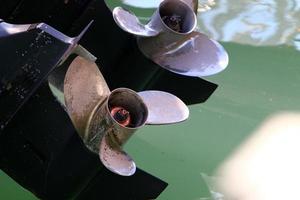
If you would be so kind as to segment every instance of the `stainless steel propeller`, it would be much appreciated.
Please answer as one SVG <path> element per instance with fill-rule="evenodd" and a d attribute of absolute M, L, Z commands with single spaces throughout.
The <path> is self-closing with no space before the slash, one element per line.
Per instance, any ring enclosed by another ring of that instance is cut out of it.
<path fill-rule="evenodd" d="M 69 114 L 76 129 L 88 148 L 92 151 L 99 154 L 100 159 L 104 166 L 113 172 L 120 175 L 127 176 L 133 175 L 136 169 L 136 165 L 130 156 L 122 150 L 123 146 L 136 130 L 146 124 L 166 124 L 177 123 L 186 120 L 189 115 L 189 111 L 186 105 L 180 99 L 173 95 L 165 92 L 157 91 L 145 91 L 138 93 L 126 88 L 119 88 L 110 92 L 105 80 L 95 63 L 78 56 L 73 61 L 70 65 L 66 74 L 64 84 L 64 94 L 66 107 Z"/>
<path fill-rule="evenodd" d="M 197 17 L 195 13 L 195 6 L 198 6 L 196 1 L 189 0 L 185 2 L 180 0 L 164 0 L 160 5 L 151 18 L 148 24 L 144 25 L 140 22 L 136 16 L 129 11 L 119 7 L 113 8 L 113 17 L 118 26 L 124 30 L 136 36 L 139 48 L 147 57 L 159 65 L 172 72 L 188 76 L 202 77 L 216 74 L 224 70 L 227 66 L 229 61 L 227 52 L 217 41 L 213 40 L 196 30 L 197 22 Z"/>

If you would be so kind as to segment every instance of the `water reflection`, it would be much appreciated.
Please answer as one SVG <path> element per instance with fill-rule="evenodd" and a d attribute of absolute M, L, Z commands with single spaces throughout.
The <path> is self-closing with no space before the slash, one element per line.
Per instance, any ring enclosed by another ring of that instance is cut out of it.
<path fill-rule="evenodd" d="M 231 41 L 245 44 L 260 45 L 268 45 L 289 44 L 293 44 L 293 39 L 298 34 L 300 21 L 298 20 L 300 16 L 300 0 L 284 0 L 280 1 L 270 0 L 264 0 L 256 1 L 242 0 L 237 3 L 232 0 L 219 0 L 212 9 L 199 15 L 199 26 L 206 32 L 216 39 L 224 41 Z"/>
<path fill-rule="evenodd" d="M 300 0 L 283 0 L 279 1 L 273 0 L 242 0 L 238 1 L 232 0 L 200 0 L 199 3 L 198 15 L 199 21 L 198 23 L 200 30 L 209 35 L 213 38 L 220 41 L 241 43 L 242 44 L 259 45 L 263 46 L 270 45 L 279 45 L 284 44 L 293 45 L 300 51 Z M 121 4 L 136 8 L 136 9 L 143 8 L 156 8 L 162 0 L 141 1 L 137 0 L 121 0 Z M 146 17 L 143 12 L 135 12 L 144 14 L 140 17 L 144 18 Z"/>

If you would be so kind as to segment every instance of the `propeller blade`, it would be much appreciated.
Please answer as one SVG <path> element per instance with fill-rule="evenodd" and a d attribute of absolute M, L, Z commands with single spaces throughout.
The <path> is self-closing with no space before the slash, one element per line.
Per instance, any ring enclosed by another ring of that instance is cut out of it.
<path fill-rule="evenodd" d="M 80 134 L 84 134 L 91 114 L 96 106 L 101 102 L 106 99 L 110 92 L 110 91 L 103 77 L 96 64 L 83 58 L 79 56 L 74 59 L 74 60 L 69 67 L 65 77 L 64 86 L 64 94 L 66 107 L 75 127 Z"/>
<path fill-rule="evenodd" d="M 140 95 L 147 106 L 148 110 L 148 117 L 146 123 L 149 124 L 169 124 L 181 122 L 185 120 L 189 117 L 189 110 L 185 103 L 183 102 L 177 97 L 169 93 L 160 91 L 150 90 L 149 91 L 145 91 L 137 93 Z"/>
<path fill-rule="evenodd" d="M 157 51 L 150 51 L 153 55 L 146 55 L 156 63 L 168 70 L 178 74 L 189 76 L 200 77 L 208 76 L 216 74 L 222 71 L 227 67 L 229 60 L 228 55 L 225 49 L 218 42 L 211 39 L 207 36 L 201 33 L 197 32 L 192 32 L 192 33 L 182 37 L 171 45 L 164 47 Z M 139 42 L 139 45 L 142 50 L 144 48 L 153 49 L 155 44 L 148 41 L 147 44 Z M 148 47 L 147 45 L 153 45 Z M 144 40 L 140 39 L 139 41 Z"/>
<path fill-rule="evenodd" d="M 118 26 L 125 31 L 134 35 L 138 36 L 147 37 L 151 37 L 155 36 L 159 34 L 159 32 L 150 28 L 149 26 L 145 25 L 143 25 L 135 15 L 129 11 L 124 9 L 120 7 L 117 7 L 113 9 L 113 17 Z"/>
<path fill-rule="evenodd" d="M 114 173 L 124 176 L 130 176 L 134 174 L 136 170 L 136 166 L 135 163 L 129 155 L 128 155 L 123 151 L 122 150 L 120 146 L 116 145 L 107 133 L 102 139 L 100 145 L 99 152 L 99 156 L 101 161 L 105 167 Z"/>

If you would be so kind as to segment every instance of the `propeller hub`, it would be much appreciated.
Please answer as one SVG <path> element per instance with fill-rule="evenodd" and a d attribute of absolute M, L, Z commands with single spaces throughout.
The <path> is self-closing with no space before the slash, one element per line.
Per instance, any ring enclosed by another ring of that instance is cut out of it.
<path fill-rule="evenodd" d="M 162 24 L 162 31 L 166 31 L 170 28 L 173 32 L 173 34 L 177 35 L 178 33 L 183 34 L 188 34 L 192 32 L 196 27 L 197 23 L 197 19 L 195 14 L 191 8 L 186 4 L 184 2 L 178 1 L 168 0 L 164 0 L 160 5 L 158 9 L 158 12 L 152 17 L 151 22 L 154 26 L 155 27 L 160 27 Z"/>
<path fill-rule="evenodd" d="M 131 119 L 130 112 L 125 109 L 122 107 L 115 106 L 117 107 L 113 107 L 110 112 L 114 119 L 120 124 L 126 127 L 130 125 L 131 121 Z"/>
<path fill-rule="evenodd" d="M 182 21 L 183 21 L 181 16 L 180 15 L 172 14 L 174 15 L 164 16 L 163 15 L 162 19 L 167 26 L 173 30 L 177 32 L 182 32 L 183 29 L 182 28 L 183 24 L 182 26 Z"/>

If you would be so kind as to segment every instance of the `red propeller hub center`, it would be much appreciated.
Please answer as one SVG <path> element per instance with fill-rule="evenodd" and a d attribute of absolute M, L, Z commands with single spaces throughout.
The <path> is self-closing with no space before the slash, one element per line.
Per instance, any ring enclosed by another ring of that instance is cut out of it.
<path fill-rule="evenodd" d="M 110 112 L 113 118 L 120 124 L 124 126 L 129 126 L 131 122 L 131 117 L 129 111 L 128 111 L 122 107 L 113 107 Z"/>

